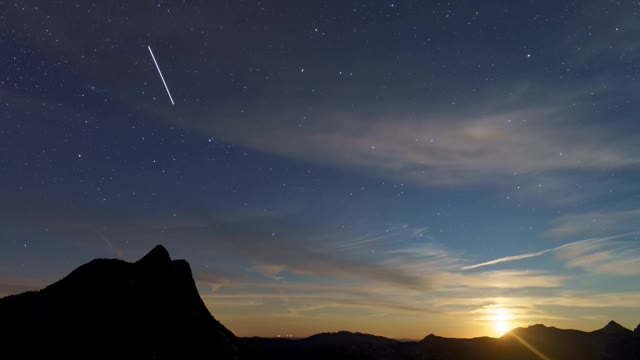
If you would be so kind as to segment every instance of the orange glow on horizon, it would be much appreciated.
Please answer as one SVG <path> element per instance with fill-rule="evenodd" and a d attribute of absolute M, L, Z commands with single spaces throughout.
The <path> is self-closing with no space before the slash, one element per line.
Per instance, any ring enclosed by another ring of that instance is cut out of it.
<path fill-rule="evenodd" d="M 493 325 L 495 331 L 498 336 L 502 336 L 513 328 L 511 322 L 513 318 L 512 314 L 507 310 L 503 308 L 497 308 L 489 318 Z"/>

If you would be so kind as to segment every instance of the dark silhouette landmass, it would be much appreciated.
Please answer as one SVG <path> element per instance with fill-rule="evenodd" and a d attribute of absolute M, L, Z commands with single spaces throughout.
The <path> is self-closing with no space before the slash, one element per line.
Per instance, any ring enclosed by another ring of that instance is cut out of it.
<path fill-rule="evenodd" d="M 97 259 L 79 267 L 61 280 L 41 290 L 0 298 L 0 357 L 10 359 L 60 358 L 107 359 L 121 358 L 142 359 L 311 359 L 445 360 L 487 359 L 496 360 L 574 360 L 640 360 L 640 325 L 632 331 L 612 321 L 601 329 L 591 332 L 561 329 L 539 325 L 515 329 L 500 338 L 453 339 L 430 335 L 419 341 L 400 341 L 367 334 L 346 332 L 324 333 L 301 339 L 265 338 L 238 338 L 211 315 L 199 295 L 188 264 L 185 260 L 172 260 L 163 246 L 157 246 L 151 252 L 135 263 L 111 259 Z"/>
<path fill-rule="evenodd" d="M 164 247 L 158 246 L 134 264 L 112 259 L 97 259 L 79 267 L 61 280 L 39 291 L 28 292 L 0 299 L 0 358 L 44 359 L 57 358 L 94 358 L 169 359 L 192 358 L 237 358 L 238 339 L 211 315 L 199 295 L 188 263 L 183 260 L 172 260 Z"/>
<path fill-rule="evenodd" d="M 592 332 L 560 329 L 538 325 L 515 329 L 500 338 L 483 337 L 470 339 L 443 338 L 432 334 L 417 342 L 391 340 L 371 335 L 344 332 L 315 335 L 309 338 L 298 340 L 253 338 L 243 339 L 245 349 L 249 349 L 250 358 L 289 359 L 370 359 L 425 360 L 429 359 L 470 360 L 602 360 L 606 359 L 617 360 L 640 360 L 640 335 L 612 321 L 603 328 Z"/>

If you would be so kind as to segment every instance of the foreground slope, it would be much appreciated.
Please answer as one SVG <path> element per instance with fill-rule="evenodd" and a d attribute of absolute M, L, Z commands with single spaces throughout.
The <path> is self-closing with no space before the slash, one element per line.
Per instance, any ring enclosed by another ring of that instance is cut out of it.
<path fill-rule="evenodd" d="M 135 263 L 109 259 L 97 259 L 79 267 L 61 280 L 39 291 L 29 292 L 0 299 L 0 337 L 2 341 L 2 354 L 12 358 L 61 357 L 161 359 L 178 358 L 199 358 L 232 359 L 237 357 L 237 338 L 211 315 L 199 296 L 188 262 L 181 260 L 172 260 L 163 246 L 157 246 L 151 252 Z"/>

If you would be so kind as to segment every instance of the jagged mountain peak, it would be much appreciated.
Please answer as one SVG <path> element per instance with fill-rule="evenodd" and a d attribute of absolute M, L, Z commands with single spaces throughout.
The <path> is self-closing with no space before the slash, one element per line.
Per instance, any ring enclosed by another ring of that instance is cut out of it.
<path fill-rule="evenodd" d="M 97 259 L 81 266 L 64 278 L 40 291 L 26 293 L 0 299 L 0 318 L 4 321 L 0 336 L 13 346 L 9 348 L 9 354 L 20 354 L 21 358 L 35 358 L 44 355 L 58 355 L 63 358 L 74 358 L 78 354 L 75 349 L 59 346 L 69 341 L 86 344 L 91 349 L 105 349 L 111 355 L 121 354 L 126 350 L 136 358 L 191 358 L 206 357 L 228 359 L 235 359 L 238 345 L 236 337 L 212 316 L 200 297 L 187 262 L 183 260 L 172 260 L 167 250 L 159 244 L 135 263 L 112 259 Z M 30 348 L 22 342 L 28 340 L 42 346 Z"/>
<path fill-rule="evenodd" d="M 171 262 L 171 258 L 168 252 L 164 246 L 160 245 L 156 245 L 152 250 L 139 260 L 136 262 L 139 264 L 166 264 Z"/>
<path fill-rule="evenodd" d="M 627 333 L 631 333 L 632 331 L 624 327 L 616 322 L 612 320 L 611 319 L 602 329 L 596 330 L 597 332 L 604 333 L 618 334 Z"/>

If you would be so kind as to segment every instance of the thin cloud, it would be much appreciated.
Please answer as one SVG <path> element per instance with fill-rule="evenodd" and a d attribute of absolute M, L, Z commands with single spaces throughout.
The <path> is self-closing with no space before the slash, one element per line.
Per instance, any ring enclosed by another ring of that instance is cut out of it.
<path fill-rule="evenodd" d="M 541 256 L 553 251 L 557 250 L 559 248 L 551 248 L 553 249 L 548 249 L 537 252 L 525 254 L 504 257 L 485 262 L 473 265 L 462 267 L 461 270 L 470 270 L 482 267 L 500 264 L 510 262 L 533 258 Z"/>
<path fill-rule="evenodd" d="M 612 261 L 607 263 L 599 264 L 596 268 L 597 272 L 611 275 L 628 276 L 635 276 L 640 275 L 640 254 L 636 251 L 633 255 L 633 257 L 624 259 L 617 261 Z"/>
<path fill-rule="evenodd" d="M 640 303 L 640 292 L 622 292 L 603 294 L 595 294 L 587 292 L 578 292 L 565 291 L 555 293 L 554 296 L 490 296 L 492 295 L 479 296 L 475 293 L 467 297 L 438 297 L 430 301 L 430 305 L 439 308 L 458 306 L 483 307 L 492 304 L 498 304 L 507 307 L 519 307 L 536 308 L 541 306 L 548 307 L 568 307 L 591 308 L 637 308 Z"/>
<path fill-rule="evenodd" d="M 627 276 L 640 275 L 640 249 L 636 242 L 614 241 L 616 242 L 606 242 L 595 244 L 582 244 L 576 247 L 563 249 L 558 252 L 558 258 L 565 261 L 566 266 L 570 268 L 580 268 L 590 272 L 612 276 Z"/>
<path fill-rule="evenodd" d="M 488 266 L 534 258 L 538 257 L 567 248 L 579 245 L 581 244 L 602 242 L 616 239 L 639 233 L 636 232 L 634 233 L 629 233 L 607 237 L 599 238 L 594 238 L 582 240 L 547 249 L 536 252 L 516 255 L 504 257 L 485 262 L 467 266 L 461 268 L 461 270 L 470 270 Z"/>
<path fill-rule="evenodd" d="M 558 288 L 564 286 L 568 277 L 551 274 L 547 272 L 541 271 L 509 270 L 504 270 L 500 271 L 494 271 L 480 272 L 468 274 L 460 273 L 447 272 L 439 274 L 433 281 L 435 290 L 441 291 L 445 291 L 451 288 L 458 288 L 463 287 L 477 289 L 520 289 L 543 288 Z"/>
<path fill-rule="evenodd" d="M 616 232 L 631 230 L 636 227 L 640 220 L 640 209 L 630 209 L 632 210 L 610 211 L 602 211 L 568 215 L 561 217 L 554 221 L 552 227 L 545 232 L 545 236 L 549 238 L 558 239 L 580 236 L 587 234 L 603 233 L 615 231 Z"/>
<path fill-rule="evenodd" d="M 227 141 L 281 156 L 352 169 L 430 186 L 457 186 L 482 183 L 489 184 L 501 183 L 514 174 L 561 177 L 573 171 L 598 171 L 604 169 L 634 168 L 640 165 L 640 152 L 630 136 L 600 125 L 583 121 L 586 115 L 565 104 L 591 101 L 590 94 L 584 91 L 591 84 L 581 84 L 575 88 L 553 92 L 553 97 L 548 96 L 551 85 L 541 83 L 522 86 L 515 84 L 504 84 L 504 90 L 488 94 L 481 99 L 486 105 L 474 103 L 452 112 L 438 112 L 430 110 L 428 101 L 424 108 L 409 108 L 391 113 L 360 112 L 347 105 L 318 106 L 313 126 L 300 127 L 298 119 L 306 115 L 307 108 L 298 109 L 276 104 L 258 104 L 261 126 L 256 128 L 254 118 L 244 117 L 215 108 L 203 108 L 182 119 L 166 118 L 174 125 L 197 130 L 209 136 L 213 134 Z M 536 106 L 517 102 L 504 105 L 504 93 L 519 87 L 524 87 L 522 98 L 535 99 Z M 211 121 L 211 117 L 228 119 L 225 121 Z"/>
<path fill-rule="evenodd" d="M 288 309 L 296 309 L 295 313 L 300 313 L 329 307 L 333 308 L 344 307 L 362 307 L 395 311 L 426 314 L 424 313 L 437 313 L 437 312 L 425 306 L 414 306 L 391 300 L 364 298 L 357 299 L 345 297 L 337 297 L 325 296 L 314 294 L 303 294 L 251 293 L 244 293 L 240 294 L 218 294 L 210 296 L 208 295 L 202 296 L 205 302 L 210 302 L 214 307 L 218 301 L 225 301 L 231 299 L 236 300 L 253 301 L 257 299 L 257 303 L 268 300 L 285 300 L 290 303 L 293 299 L 305 302 L 313 302 L 319 305 L 307 306 L 301 306 L 297 309 L 292 305 Z"/>

